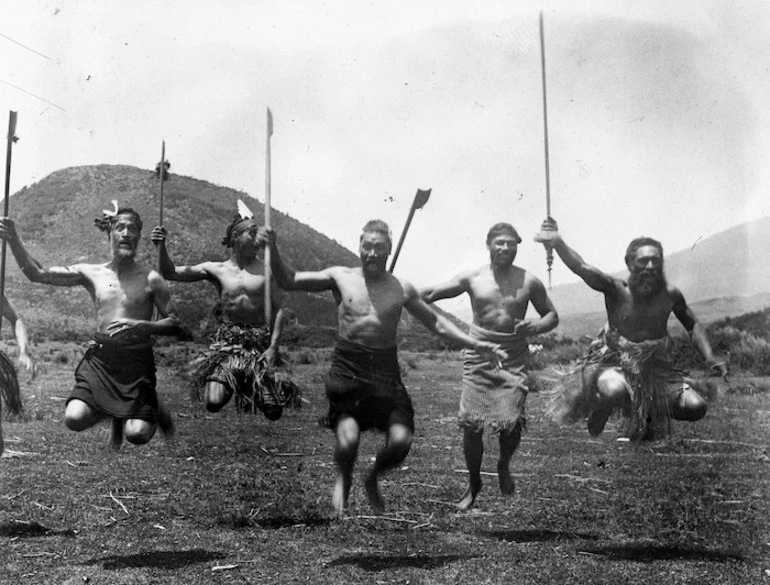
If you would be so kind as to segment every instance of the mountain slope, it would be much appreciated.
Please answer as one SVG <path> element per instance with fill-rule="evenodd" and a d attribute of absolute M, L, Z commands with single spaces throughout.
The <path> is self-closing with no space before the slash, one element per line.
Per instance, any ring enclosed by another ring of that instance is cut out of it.
<path fill-rule="evenodd" d="M 23 238 L 31 254 L 46 265 L 65 266 L 82 262 L 96 263 L 108 260 L 110 255 L 107 237 L 93 225 L 93 219 L 100 216 L 102 209 L 111 209 L 111 199 L 117 199 L 120 205 L 134 207 L 143 218 L 144 225 L 138 258 L 147 265 L 155 265 L 155 250 L 149 238 L 151 230 L 158 220 L 159 184 L 152 171 L 126 166 L 100 165 L 64 169 L 53 173 L 37 183 L 18 192 L 10 201 L 10 214 L 16 221 Z M 260 224 L 264 219 L 264 205 L 243 193 L 187 177 L 172 175 L 164 187 L 164 225 L 169 230 L 168 250 L 177 264 L 193 264 L 208 260 L 224 260 L 228 255 L 227 249 L 220 243 L 226 228 L 236 211 L 236 199 L 241 198 L 250 206 Z M 94 321 L 92 301 L 81 287 L 72 290 L 31 283 L 22 276 L 12 258 L 8 260 L 8 295 L 30 322 L 41 316 L 49 320 L 52 312 L 65 321 L 69 319 Z M 271 218 L 279 237 L 282 254 L 286 261 L 298 269 L 318 268 L 331 265 L 355 266 L 359 261 L 355 254 L 309 227 L 274 209 Z M 216 290 L 206 282 L 196 283 L 169 283 L 181 317 L 193 330 L 210 324 L 211 311 L 216 301 Z M 301 324 L 329 327 L 336 326 L 336 306 L 330 293 L 289 293 L 286 302 Z"/>
<path fill-rule="evenodd" d="M 689 303 L 694 306 L 704 302 L 714 318 L 738 314 L 733 312 L 733 306 L 737 310 L 748 304 L 751 310 L 758 310 L 755 302 L 740 300 L 770 292 L 770 262 L 764 261 L 764 252 L 770 248 L 770 216 L 734 227 L 698 242 L 690 249 L 665 256 L 665 270 L 667 279 L 681 290 Z M 603 296 L 581 282 L 555 286 L 550 294 L 561 316 L 568 320 L 573 316 L 604 312 Z M 621 260 L 627 242 L 618 243 L 618 255 Z M 626 278 L 628 272 L 618 272 L 616 276 Z"/>

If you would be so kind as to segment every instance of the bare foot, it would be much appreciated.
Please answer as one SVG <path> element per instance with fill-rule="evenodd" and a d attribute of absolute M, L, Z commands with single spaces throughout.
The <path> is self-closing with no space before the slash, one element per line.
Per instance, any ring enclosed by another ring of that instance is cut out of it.
<path fill-rule="evenodd" d="M 498 477 L 500 490 L 503 495 L 510 495 L 514 493 L 515 489 L 515 482 L 510 473 L 509 464 L 507 463 L 498 462 Z"/>
<path fill-rule="evenodd" d="M 343 473 L 339 473 L 335 482 L 332 498 L 332 504 L 335 516 L 338 518 L 343 518 L 348 504 L 349 493 L 351 486 L 351 479 L 345 477 Z"/>
<path fill-rule="evenodd" d="M 481 481 L 471 483 L 464 493 L 457 505 L 457 506 L 460 511 L 466 511 L 475 505 L 475 500 L 480 491 L 481 491 L 482 485 Z"/>
<path fill-rule="evenodd" d="M 111 423 L 109 446 L 112 451 L 117 452 L 121 449 L 123 441 L 123 426 L 124 422 L 122 419 L 112 418 Z"/>
<path fill-rule="evenodd" d="M 371 506 L 376 515 L 384 513 L 385 506 L 379 491 L 377 477 L 376 473 L 373 470 L 367 477 L 364 483 L 365 490 Z"/>

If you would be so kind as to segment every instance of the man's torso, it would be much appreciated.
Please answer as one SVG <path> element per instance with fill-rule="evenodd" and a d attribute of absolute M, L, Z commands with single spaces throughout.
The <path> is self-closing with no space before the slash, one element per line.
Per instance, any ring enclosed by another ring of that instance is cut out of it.
<path fill-rule="evenodd" d="M 512 332 L 517 322 L 525 317 L 531 293 L 527 279 L 526 271 L 514 266 L 503 273 L 496 275 L 487 264 L 474 272 L 469 279 L 469 295 L 471 299 L 475 323 L 479 326 L 490 331 Z"/>
<path fill-rule="evenodd" d="M 231 262 L 211 263 L 209 270 L 219 291 L 224 321 L 260 326 L 265 324 L 264 313 L 264 300 L 265 278 L 261 268 L 256 261 L 242 268 Z M 279 307 L 273 306 L 274 311 Z"/>
<path fill-rule="evenodd" d="M 665 288 L 648 299 L 634 298 L 624 281 L 618 281 L 617 288 L 617 293 L 614 297 L 607 295 L 605 301 L 609 325 L 625 338 L 631 341 L 637 342 L 664 338 L 668 333 L 667 323 L 673 308 L 673 303 L 669 294 Z"/>

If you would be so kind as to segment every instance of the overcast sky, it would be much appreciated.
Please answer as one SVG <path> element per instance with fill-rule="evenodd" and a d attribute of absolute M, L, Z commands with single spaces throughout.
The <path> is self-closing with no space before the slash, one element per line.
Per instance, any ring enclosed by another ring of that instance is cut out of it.
<path fill-rule="evenodd" d="M 567 239 L 588 261 L 608 271 L 621 270 L 624 247 L 633 236 L 648 235 L 661 239 L 668 253 L 690 248 L 700 239 L 746 221 L 770 215 L 767 192 L 770 181 L 770 2 L 597 2 L 340 1 L 336 2 L 171 0 L 131 2 L 0 0 L 0 123 L 4 135 L 8 109 L 19 113 L 11 182 L 12 193 L 63 167 L 121 163 L 151 169 L 159 159 L 162 138 L 174 172 L 242 190 L 264 201 L 265 108 L 273 110 L 272 205 L 355 251 L 361 227 L 371 217 L 387 220 L 398 240 L 417 188 L 434 189 L 428 205 L 416 214 L 395 271 L 419 285 L 437 282 L 488 260 L 483 241 L 488 227 L 499 220 L 514 223 L 524 239 L 516 263 L 547 279 L 543 249 L 531 241 L 546 213 L 543 116 L 538 14 L 544 10 L 552 212 Z M 557 259 L 553 273 L 554 285 L 576 279 Z"/>

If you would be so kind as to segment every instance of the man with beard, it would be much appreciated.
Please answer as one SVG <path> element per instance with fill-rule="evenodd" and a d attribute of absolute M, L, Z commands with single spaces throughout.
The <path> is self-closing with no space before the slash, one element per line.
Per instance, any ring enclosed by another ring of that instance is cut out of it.
<path fill-rule="evenodd" d="M 217 412 L 223 408 L 235 393 L 237 405 L 243 410 L 255 413 L 258 408 L 270 421 L 281 418 L 284 405 L 299 401 L 299 388 L 274 368 L 282 363 L 278 350 L 282 332 L 284 312 L 282 307 L 280 290 L 275 286 L 271 287 L 273 326 L 269 327 L 265 322 L 264 294 L 265 282 L 262 263 L 257 256 L 265 242 L 257 238 L 258 226 L 249 213 L 236 215 L 227 228 L 222 244 L 230 249 L 230 258 L 221 262 L 210 261 L 190 266 L 175 266 L 166 249 L 166 228 L 158 226 L 154 228 L 151 237 L 159 250 L 159 269 L 167 280 L 186 282 L 208 281 L 215 286 L 219 294 L 218 312 L 221 322 L 208 353 L 203 359 L 197 375 L 198 383 L 205 386 L 205 400 L 207 411 Z"/>
<path fill-rule="evenodd" d="M 111 445 L 116 450 L 121 447 L 123 436 L 133 444 L 145 444 L 152 438 L 158 425 L 166 435 L 174 432 L 170 414 L 157 398 L 152 335 L 177 335 L 181 329 L 165 281 L 156 271 L 144 268 L 135 261 L 142 225 L 140 216 L 131 208 L 118 208 L 117 202 L 113 202 L 115 208 L 94 221 L 97 227 L 108 234 L 112 258 L 108 262 L 99 264 L 77 264 L 66 267 L 45 267 L 29 254 L 11 218 L 0 218 L 0 237 L 8 242 L 21 270 L 31 281 L 66 287 L 83 286 L 92 297 L 96 310 L 97 330 L 75 372 L 76 384 L 66 404 L 64 420 L 69 430 L 80 431 L 89 428 L 107 416 L 112 418 Z M 157 309 L 161 319 L 152 321 L 153 308 Z"/>
<path fill-rule="evenodd" d="M 445 283 L 421 289 L 421 297 L 428 303 L 468 293 L 474 315 L 470 333 L 473 338 L 498 343 L 508 355 L 501 369 L 493 368 L 472 349 L 465 349 L 463 376 L 458 421 L 463 431 L 463 450 L 469 474 L 469 485 L 458 504 L 459 509 L 466 510 L 473 506 L 482 486 L 481 469 L 484 448 L 483 433 L 487 427 L 499 435 L 499 456 L 497 467 L 499 486 L 502 495 L 514 493 L 515 485 L 509 469 L 511 459 L 519 445 L 526 422 L 525 403 L 528 391 L 526 370 L 529 353 L 527 337 L 549 332 L 558 325 L 558 315 L 541 281 L 532 274 L 513 264 L 521 239 L 513 226 L 507 223 L 497 223 L 490 228 L 486 241 L 490 262 L 479 267 L 461 273 Z M 530 302 L 540 315 L 539 319 L 524 319 Z"/>
<path fill-rule="evenodd" d="M 386 262 L 393 246 L 388 225 L 379 220 L 372 220 L 366 224 L 360 237 L 359 252 L 362 266 L 357 268 L 337 266 L 314 272 L 296 272 L 284 264 L 277 249 L 274 232 L 267 229 L 265 234 L 271 246 L 271 267 L 280 286 L 287 290 L 332 291 L 338 307 L 338 338 L 325 384 L 329 407 L 326 423 L 335 433 L 336 441 L 334 456 L 337 467 L 337 473 L 332 502 L 336 515 L 341 518 L 347 505 L 360 438 L 360 431 L 376 428 L 387 433 L 385 445 L 377 454 L 373 468 L 365 480 L 365 488 L 370 504 L 377 514 L 385 509 L 378 487 L 378 476 L 402 463 L 411 448 L 414 426 L 412 402 L 401 380 L 396 347 L 396 333 L 403 308 L 408 311 L 434 333 L 473 349 L 498 365 L 506 356 L 497 343 L 473 339 L 461 331 L 446 318 L 436 313 L 421 299 L 412 284 L 386 271 Z"/>
<path fill-rule="evenodd" d="M 605 273 L 585 262 L 581 256 L 566 244 L 559 233 L 556 221 L 549 217 L 543 224 L 537 240 L 553 248 L 569 269 L 579 276 L 593 289 L 603 293 L 608 321 L 601 339 L 594 344 L 584 358 L 578 374 L 583 382 L 578 389 L 569 380 L 556 390 L 551 408 L 558 421 L 573 422 L 586 416 L 589 433 L 595 436 L 602 432 L 609 417 L 615 409 L 620 409 L 626 420 L 623 435 L 632 440 L 655 440 L 670 435 L 670 419 L 696 421 L 706 416 L 707 404 L 698 392 L 698 383 L 671 364 L 672 341 L 668 334 L 667 322 L 672 311 L 683 325 L 711 368 L 723 376 L 727 374 L 726 363 L 715 358 L 703 327 L 687 304 L 680 290 L 665 281 L 662 244 L 651 238 L 643 237 L 635 239 L 629 244 L 625 258 L 630 274 L 628 282 Z"/>

